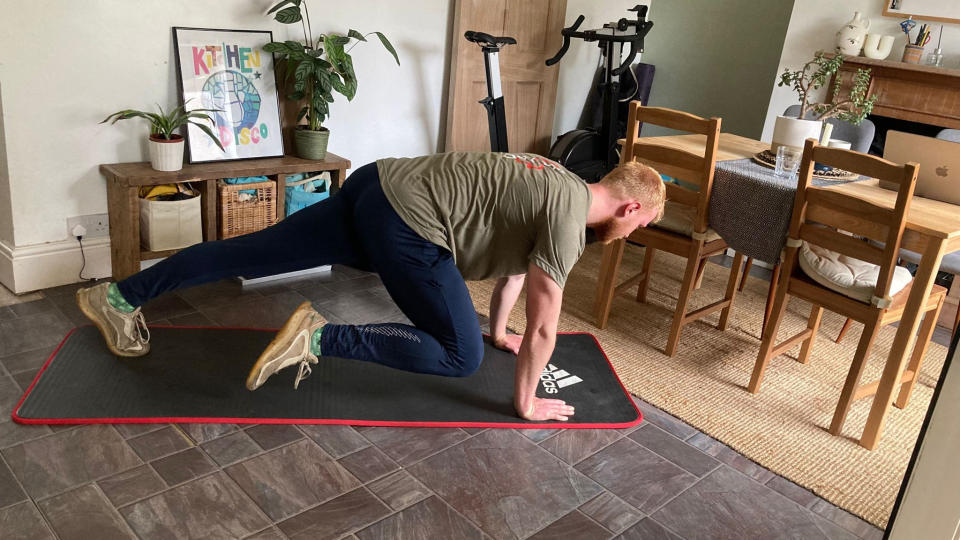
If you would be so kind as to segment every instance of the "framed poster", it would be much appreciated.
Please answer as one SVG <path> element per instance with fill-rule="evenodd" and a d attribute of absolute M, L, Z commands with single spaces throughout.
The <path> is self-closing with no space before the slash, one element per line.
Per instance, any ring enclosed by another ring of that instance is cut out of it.
<path fill-rule="evenodd" d="M 960 23 L 960 3 L 956 0 L 882 0 L 884 4 L 882 16 L 903 18 L 912 17 L 922 22 L 932 21 L 946 23 Z"/>
<path fill-rule="evenodd" d="M 209 29 L 174 27 L 173 33 L 179 91 L 188 111 L 199 109 L 219 109 L 208 113 L 216 124 L 211 127 L 225 149 L 221 150 L 198 126 L 188 125 L 186 137 L 190 163 L 284 156 L 281 121 L 273 55 L 262 49 L 273 40 L 271 31 Z"/>

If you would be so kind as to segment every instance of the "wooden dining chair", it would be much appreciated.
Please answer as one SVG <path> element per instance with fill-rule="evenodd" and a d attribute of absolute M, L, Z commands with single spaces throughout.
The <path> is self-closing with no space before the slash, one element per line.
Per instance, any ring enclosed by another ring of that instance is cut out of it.
<path fill-rule="evenodd" d="M 905 268 L 897 266 L 898 253 L 916 181 L 918 164 L 898 165 L 880 158 L 846 150 L 819 146 L 814 139 L 808 139 L 805 145 L 785 255 L 771 317 L 764 330 L 760 349 L 748 388 L 751 393 L 758 392 L 770 360 L 802 343 L 798 361 L 805 364 L 810 357 L 824 308 L 864 323 L 864 328 L 839 399 L 829 430 L 830 434 L 839 435 L 852 401 L 876 394 L 877 382 L 860 385 L 860 379 L 879 328 L 901 319 L 913 279 Z M 814 162 L 829 165 L 895 183 L 899 186 L 895 207 L 887 208 L 835 191 L 810 185 Z M 909 364 L 900 381 L 901 389 L 895 404 L 899 409 L 906 405 L 915 382 L 946 293 L 943 287 L 935 286 L 922 308 L 925 315 Z M 776 338 L 788 301 L 793 296 L 813 304 L 806 329 L 778 344 Z M 860 278 L 846 285 L 839 277 L 845 272 Z M 846 232 L 884 244 L 868 243 Z"/>
<path fill-rule="evenodd" d="M 664 108 L 642 106 L 637 100 L 630 104 L 626 136 L 621 154 L 621 163 L 637 160 L 683 183 L 667 183 L 664 217 L 654 225 L 635 230 L 627 239 L 613 242 L 605 248 L 600 269 L 595 307 L 596 325 L 601 329 L 606 327 L 615 293 L 638 285 L 637 301 L 645 302 L 656 250 L 661 250 L 686 258 L 686 266 L 665 353 L 672 357 L 676 352 L 682 328 L 686 325 L 722 309 L 717 329 L 725 330 L 736 293 L 737 280 L 743 257 L 737 253 L 723 299 L 689 313 L 687 306 L 708 258 L 723 253 L 729 245 L 708 225 L 708 211 L 721 123 L 719 118 L 706 119 L 687 113 Z M 650 142 L 638 137 L 638 127 L 641 122 L 706 136 L 706 143 L 703 155 Z M 646 245 L 641 273 L 617 284 L 619 268 L 627 241 Z"/>

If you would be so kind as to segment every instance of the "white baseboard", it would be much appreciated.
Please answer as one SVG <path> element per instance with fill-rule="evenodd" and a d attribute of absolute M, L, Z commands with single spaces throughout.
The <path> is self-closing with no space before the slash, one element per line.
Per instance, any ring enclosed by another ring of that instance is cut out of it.
<path fill-rule="evenodd" d="M 14 293 L 19 294 L 81 281 L 79 274 L 83 261 L 78 241 L 76 239 L 28 246 L 12 247 L 0 242 L 0 282 Z M 99 237 L 83 241 L 83 252 L 86 262 L 83 272 L 84 278 L 99 278 L 111 276 L 110 237 Z"/>
<path fill-rule="evenodd" d="M 242 286 L 249 286 L 279 280 L 324 273 L 329 273 L 332 269 L 332 265 L 326 265 L 308 269 L 279 274 L 272 275 L 255 278 L 246 278 L 240 275 L 236 279 L 240 282 Z"/>

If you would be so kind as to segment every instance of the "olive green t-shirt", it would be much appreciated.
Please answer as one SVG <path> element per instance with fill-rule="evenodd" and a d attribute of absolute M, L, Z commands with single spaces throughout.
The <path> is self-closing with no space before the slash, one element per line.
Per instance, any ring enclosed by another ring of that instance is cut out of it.
<path fill-rule="evenodd" d="M 534 154 L 480 153 L 455 152 L 412 158 L 385 158 L 377 161 L 378 170 L 385 195 L 402 220 L 423 238 L 450 251 L 458 268 L 465 279 L 478 280 L 526 273 L 530 263 L 534 263 L 548 274 L 560 287 L 564 286 L 568 274 L 583 252 L 587 217 L 591 201 L 590 191 L 581 179 L 555 162 Z"/>

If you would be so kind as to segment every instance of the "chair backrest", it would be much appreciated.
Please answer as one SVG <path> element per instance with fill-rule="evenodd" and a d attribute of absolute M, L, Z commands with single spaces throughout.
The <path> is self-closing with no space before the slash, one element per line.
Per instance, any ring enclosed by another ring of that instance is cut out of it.
<path fill-rule="evenodd" d="M 799 239 L 863 261 L 880 265 L 880 274 L 874 294 L 876 306 L 889 297 L 889 288 L 898 257 L 900 245 L 917 178 L 918 165 L 913 162 L 901 165 L 873 156 L 842 149 L 819 146 L 815 139 L 808 139 L 805 144 L 789 233 L 787 257 L 796 257 Z M 810 185 L 815 162 L 835 167 L 896 184 L 897 198 L 893 208 L 886 208 L 834 190 Z M 844 231 L 879 242 L 879 247 L 839 231 Z"/>
<path fill-rule="evenodd" d="M 638 100 L 630 103 L 625 143 L 621 154 L 621 162 L 636 161 L 649 165 L 663 174 L 697 186 L 696 190 L 673 183 L 666 183 L 666 200 L 694 207 L 696 211 L 694 231 L 700 233 L 706 232 L 708 219 L 709 199 L 711 193 L 721 122 L 720 118 L 705 119 L 688 113 L 660 107 L 645 107 Z M 704 155 L 647 141 L 647 139 L 638 137 L 640 123 L 656 125 L 676 130 L 706 136 Z"/>
<path fill-rule="evenodd" d="M 868 119 L 865 119 L 858 125 L 835 118 L 830 118 L 825 121 L 834 126 L 833 132 L 831 138 L 847 141 L 851 143 L 851 149 L 858 152 L 868 153 L 875 136 L 876 128 L 874 123 Z M 800 105 L 791 105 L 784 112 L 784 116 L 796 118 L 800 111 Z M 811 110 L 805 119 L 814 119 L 815 114 Z"/>

